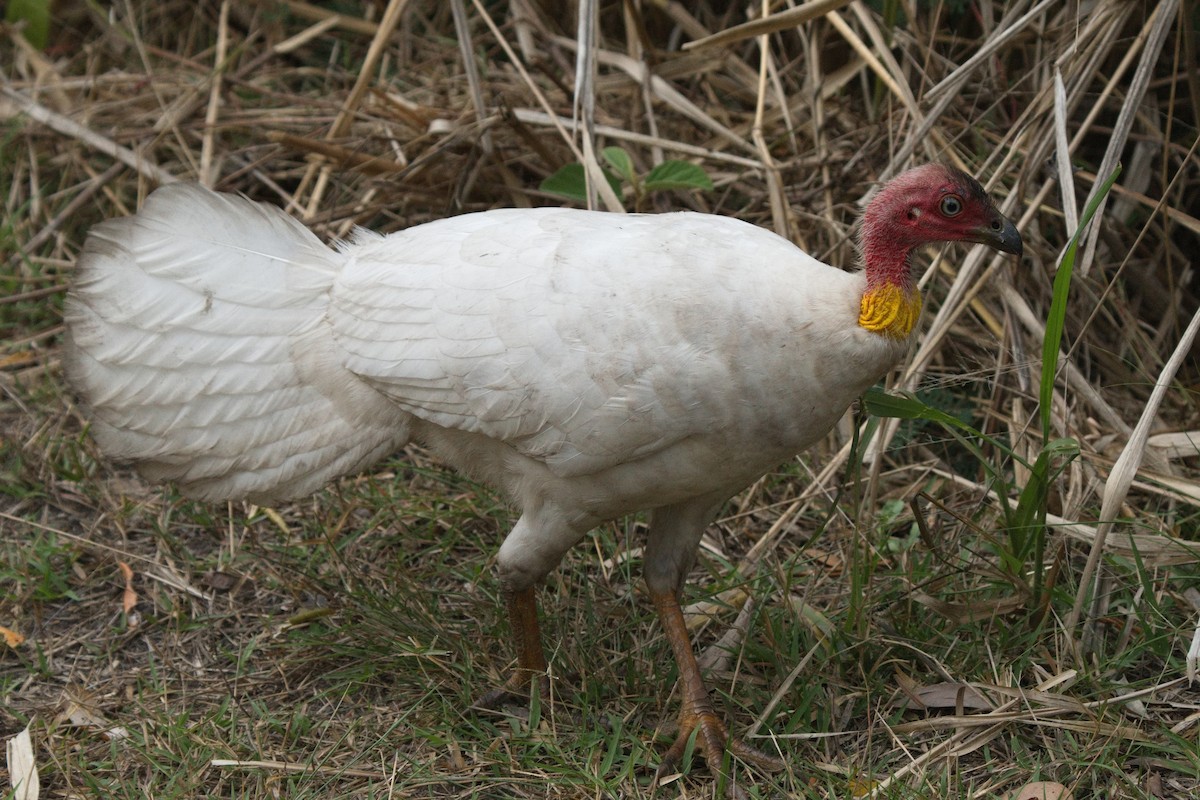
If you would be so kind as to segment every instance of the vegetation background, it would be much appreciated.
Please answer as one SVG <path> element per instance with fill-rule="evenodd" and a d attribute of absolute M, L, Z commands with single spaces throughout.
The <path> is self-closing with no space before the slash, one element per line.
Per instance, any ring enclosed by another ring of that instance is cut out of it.
<path fill-rule="evenodd" d="M 152 188 L 177 177 L 284 206 L 329 240 L 360 224 L 383 232 L 481 208 L 565 203 L 538 187 L 567 164 L 608 162 L 623 195 L 597 199 L 653 212 L 685 208 L 737 216 L 779 232 L 830 264 L 854 266 L 853 221 L 872 186 L 914 162 L 943 159 L 977 174 L 1026 236 L 1022 261 L 954 246 L 924 256 L 925 335 L 887 386 L 921 401 L 872 400 L 872 406 L 907 419 L 850 416 L 822 445 L 740 494 L 709 533 L 688 594 L 689 609 L 715 692 L 734 729 L 788 760 L 784 773 L 760 776 L 735 762 L 718 782 L 700 765 L 652 791 L 658 797 L 1009 797 L 1036 781 L 1077 798 L 1193 798 L 1200 792 L 1200 700 L 1189 655 L 1200 609 L 1200 494 L 1194 322 L 1200 229 L 1198 5 L 1194 0 L 822 0 L 814 3 L 602 2 L 582 60 L 576 3 L 446 1 L 10 0 L 0 42 L 0 635 L 0 737 L 28 729 L 42 797 L 644 797 L 676 707 L 672 660 L 639 590 L 640 520 L 605 525 L 569 557 L 543 592 L 555 702 L 491 715 L 469 712 L 471 699 L 498 680 L 512 655 L 488 562 L 513 514 L 494 493 L 438 466 L 419 447 L 286 508 L 199 505 L 104 462 L 91 443 L 60 372 L 61 301 L 89 226 L 134 211 Z M 713 182 L 712 190 L 648 188 L 639 179 L 669 160 L 689 161 Z M 1086 203 L 1120 163 L 1122 170 L 1066 269 L 1058 267 Z M 576 102 L 576 67 L 596 73 Z"/>

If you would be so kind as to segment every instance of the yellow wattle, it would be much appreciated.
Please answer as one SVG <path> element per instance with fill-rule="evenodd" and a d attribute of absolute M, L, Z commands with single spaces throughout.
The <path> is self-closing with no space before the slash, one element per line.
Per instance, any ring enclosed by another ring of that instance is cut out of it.
<path fill-rule="evenodd" d="M 916 288 L 905 288 L 895 284 L 887 283 L 866 289 L 861 299 L 859 325 L 868 330 L 897 339 L 907 338 L 915 326 L 919 317 L 922 303 L 920 294 Z"/>

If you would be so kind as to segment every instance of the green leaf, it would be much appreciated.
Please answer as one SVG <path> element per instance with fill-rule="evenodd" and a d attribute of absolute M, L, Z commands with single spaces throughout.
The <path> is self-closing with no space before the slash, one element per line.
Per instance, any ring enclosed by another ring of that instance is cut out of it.
<path fill-rule="evenodd" d="M 1044 451 L 1053 456 L 1066 456 L 1070 458 L 1074 458 L 1080 454 L 1079 442 L 1075 439 L 1070 437 L 1066 437 L 1053 440 L 1044 446 Z"/>
<path fill-rule="evenodd" d="M 960 431 L 972 439 L 986 442 L 1006 453 L 1012 455 L 1012 451 L 1000 442 L 984 434 L 974 427 L 959 418 L 928 405 L 914 397 L 890 394 L 877 387 L 871 387 L 863 396 L 864 406 L 869 413 L 877 416 L 904 419 L 920 419 L 939 423 L 971 450 L 985 467 L 990 467 L 975 443 L 958 435 Z"/>
<path fill-rule="evenodd" d="M 905 419 L 921 419 L 940 423 L 950 428 L 962 430 L 977 438 L 986 438 L 983 434 L 959 418 L 931 406 L 912 396 L 890 394 L 877 387 L 873 387 L 864 394 L 864 403 L 868 412 L 877 416 Z"/>
<path fill-rule="evenodd" d="M 22 32 L 25 38 L 31 45 L 39 50 L 45 50 L 48 41 L 50 20 L 50 0 L 8 0 L 5 16 L 6 23 L 14 24 L 21 22 L 25 23 Z"/>
<path fill-rule="evenodd" d="M 586 181 L 583 166 L 578 163 L 571 163 L 565 165 L 546 178 L 540 184 L 538 188 L 542 191 L 586 203 Z"/>
<path fill-rule="evenodd" d="M 601 152 L 603 157 L 614 170 L 618 176 L 633 185 L 637 184 L 637 177 L 631 157 L 623 148 L 613 146 L 603 148 Z"/>
<path fill-rule="evenodd" d="M 1041 383 L 1039 397 L 1039 409 L 1043 438 L 1048 441 L 1050 436 L 1053 390 L 1064 327 L 1069 289 L 1079 241 L 1083 232 L 1096 212 L 1102 200 L 1110 190 L 1122 170 L 1119 164 L 1111 175 L 1106 179 L 1087 206 L 1064 252 L 1055 276 L 1052 301 L 1046 324 L 1046 333 L 1043 344 Z"/>
<path fill-rule="evenodd" d="M 644 190 L 648 192 L 657 190 L 680 189 L 689 189 L 712 190 L 713 186 L 712 180 L 704 170 L 699 166 L 689 162 L 677 160 L 668 160 L 654 167 L 644 178 Z"/>
<path fill-rule="evenodd" d="M 578 163 L 572 163 L 565 165 L 542 181 L 538 188 L 542 191 L 586 204 L 587 200 L 587 185 L 583 165 Z M 605 177 L 615 193 L 620 197 L 621 191 L 621 185 L 619 180 L 608 171 L 603 170 Z"/>

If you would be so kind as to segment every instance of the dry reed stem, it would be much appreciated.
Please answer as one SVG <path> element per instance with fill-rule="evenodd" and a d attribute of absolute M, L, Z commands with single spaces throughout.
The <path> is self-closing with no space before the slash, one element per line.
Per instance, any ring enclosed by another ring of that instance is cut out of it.
<path fill-rule="evenodd" d="M 758 47 L 760 56 L 754 119 L 752 124 L 751 137 L 759 154 L 767 181 L 767 194 L 775 232 L 781 236 L 791 239 L 790 215 L 787 210 L 787 204 L 779 171 L 771 154 L 763 132 L 763 116 L 766 103 L 768 78 L 771 63 L 770 44 L 769 37 L 765 34 L 759 38 Z M 762 12 L 765 18 L 769 11 L 769 0 L 762 0 Z"/>
<path fill-rule="evenodd" d="M 327 134 L 326 138 L 331 141 L 344 136 L 372 81 L 389 39 L 398 24 L 409 0 L 389 0 L 382 19 L 373 37 L 369 48 L 352 87 Z M 304 215 L 307 220 L 313 217 L 321 203 L 330 173 L 330 167 L 313 162 L 309 167 L 301 184 L 302 188 L 307 186 L 316 170 L 320 169 L 316 184 L 308 201 Z"/>
<path fill-rule="evenodd" d="M 707 47 L 726 46 L 741 40 L 769 34 L 797 27 L 850 4 L 854 0 L 811 0 L 803 5 L 750 21 L 684 44 L 685 50 Z"/>
<path fill-rule="evenodd" d="M 130 150 L 58 113 L 43 106 L 6 86 L 0 86 L 0 94 L 15 106 L 21 113 L 63 135 L 75 139 L 96 150 L 112 157 L 143 174 L 147 178 L 159 184 L 171 183 L 176 180 L 172 175 Z M 15 114 L 0 106 L 0 117 L 13 118 Z"/>
<path fill-rule="evenodd" d="M 325 24 L 332 23 L 331 27 L 337 27 L 369 36 L 376 36 L 379 25 L 360 18 L 345 16 L 318 6 L 298 0 L 254 0 L 264 6 L 274 2 L 278 2 L 288 7 L 290 11 L 299 17 L 315 21 L 319 24 Z"/>
<path fill-rule="evenodd" d="M 1105 484 L 1095 539 L 1079 580 L 1080 586 L 1072 609 L 1065 622 L 1065 636 L 1073 644 L 1083 607 L 1089 595 L 1089 585 L 1094 577 L 1097 584 L 1090 588 L 1092 605 L 1086 624 L 1090 627 L 1084 633 L 1085 651 L 1091 648 L 1096 638 L 1094 630 L 1090 629 L 1106 609 L 1108 593 L 1097 569 L 1108 535 L 1114 524 L 1120 507 L 1125 501 L 1136 474 L 1143 460 L 1151 425 L 1156 421 L 1158 411 L 1168 390 L 1173 387 L 1176 374 L 1184 359 L 1189 353 L 1200 327 L 1200 310 L 1197 310 L 1167 363 L 1159 374 L 1153 392 Z"/>
<path fill-rule="evenodd" d="M 217 176 L 214 171 L 214 140 L 221 99 L 223 85 L 222 80 L 227 55 L 228 39 L 229 0 L 222 0 L 219 14 L 216 50 L 214 58 L 214 68 L 205 120 L 199 163 L 199 181 L 211 189 Z"/>
<path fill-rule="evenodd" d="M 599 8 L 597 0 L 580 0 L 578 12 L 577 33 L 574 45 L 576 50 L 574 94 L 572 107 L 575 115 L 580 120 L 582 162 L 586 176 L 587 194 L 587 207 L 594 208 L 598 197 L 606 210 L 615 213 L 624 213 L 624 207 L 605 177 L 604 170 L 597 157 L 595 126 L 597 51 L 597 33 Z"/>

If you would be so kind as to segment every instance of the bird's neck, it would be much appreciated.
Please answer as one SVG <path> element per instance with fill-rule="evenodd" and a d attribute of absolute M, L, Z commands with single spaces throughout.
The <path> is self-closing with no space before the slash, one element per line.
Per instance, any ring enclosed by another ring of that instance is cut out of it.
<path fill-rule="evenodd" d="M 866 287 L 861 298 L 859 324 L 863 328 L 893 339 L 905 339 L 910 335 L 918 320 L 921 309 L 921 297 L 911 274 L 910 256 L 911 248 L 904 243 L 901 237 L 889 236 L 887 232 L 873 226 L 864 229 L 861 241 L 865 267 Z"/>

